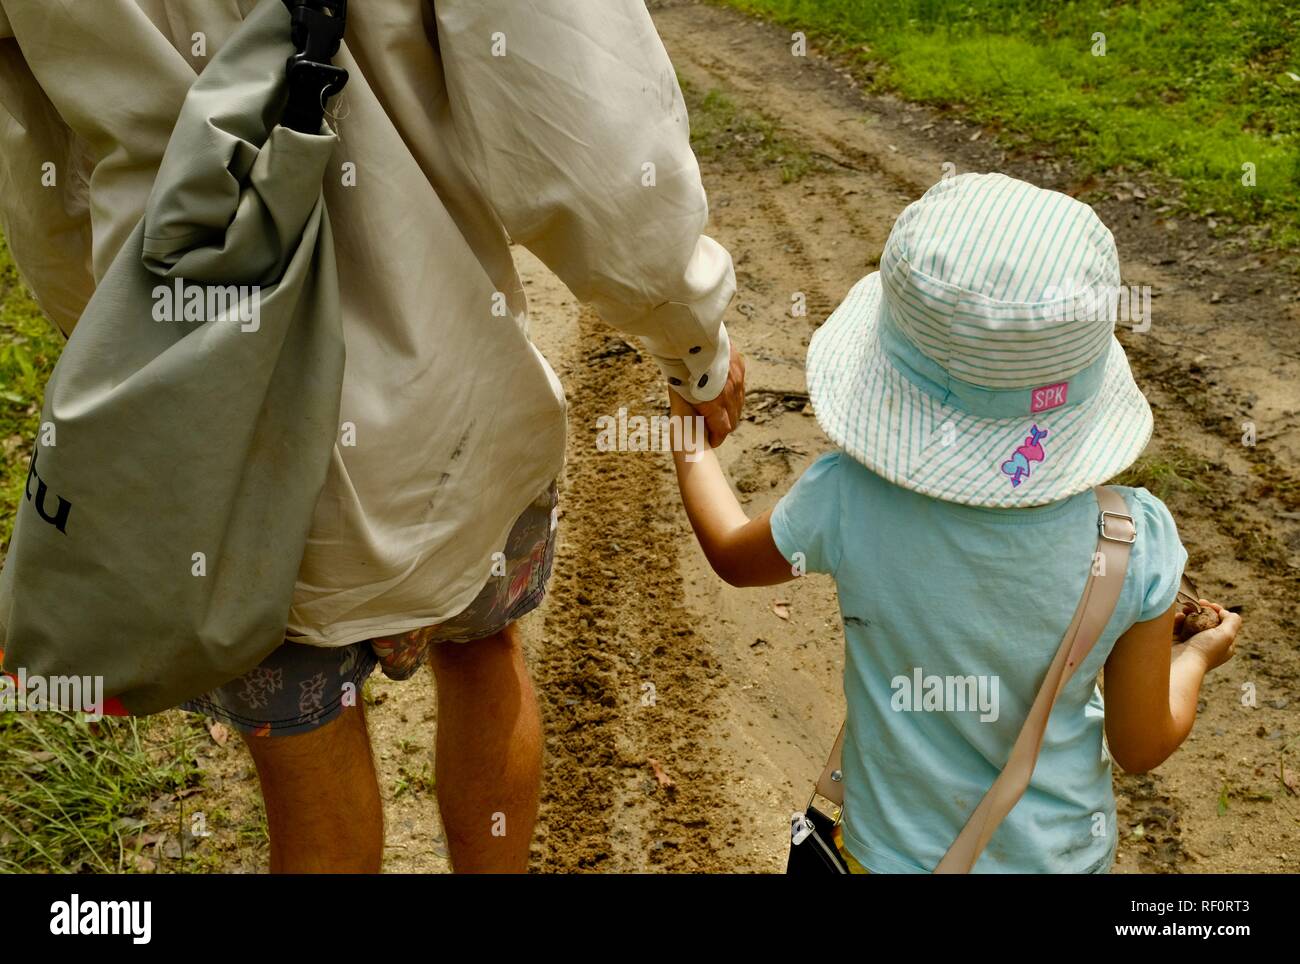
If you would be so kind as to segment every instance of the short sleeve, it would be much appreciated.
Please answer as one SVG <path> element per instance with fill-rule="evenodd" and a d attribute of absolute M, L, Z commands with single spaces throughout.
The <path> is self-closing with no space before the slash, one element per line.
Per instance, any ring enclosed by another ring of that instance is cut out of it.
<path fill-rule="evenodd" d="M 1187 553 L 1179 537 L 1176 525 L 1168 509 L 1162 501 L 1143 488 L 1133 489 L 1133 506 L 1141 551 L 1141 565 L 1137 574 L 1142 581 L 1139 587 L 1141 611 L 1137 621 L 1146 621 L 1157 618 L 1168 610 L 1175 600 L 1187 559 Z"/>
<path fill-rule="evenodd" d="M 782 555 L 793 565 L 802 564 L 804 572 L 834 573 L 839 564 L 842 550 L 840 534 L 840 452 L 823 455 L 809 467 L 792 488 L 779 502 L 771 517 L 771 528 L 774 541 Z"/>

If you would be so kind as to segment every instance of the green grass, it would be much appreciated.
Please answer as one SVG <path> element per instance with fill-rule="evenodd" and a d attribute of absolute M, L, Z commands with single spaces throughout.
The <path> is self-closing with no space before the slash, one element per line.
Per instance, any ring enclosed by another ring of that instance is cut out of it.
<path fill-rule="evenodd" d="M 169 725 L 157 719 L 104 719 L 92 727 L 72 714 L 57 712 L 0 712 L 0 872 L 125 872 L 150 869 L 140 853 L 166 832 L 180 838 L 175 792 L 197 785 L 200 778 L 193 750 L 205 738 L 200 724 L 186 721 Z"/>
<path fill-rule="evenodd" d="M 1073 161 L 1083 175 L 1140 173 L 1151 178 L 1163 195 L 1147 201 L 1215 219 L 1218 232 L 1236 232 L 1248 224 L 1259 243 L 1289 252 L 1300 246 L 1300 80 L 1300 30 L 1300 5 L 1291 0 L 1160 0 L 1052 2 L 1045 0 L 970 0 L 966 3 L 908 0 L 884 4 L 861 0 L 717 0 L 806 33 L 809 44 L 845 55 L 862 67 L 872 86 L 917 102 L 960 109 L 967 118 L 992 127 L 1013 143 L 1046 148 Z M 1243 163 L 1255 164 L 1256 187 L 1242 186 Z M 1105 34 L 1105 56 L 1093 56 L 1093 35 Z"/>
<path fill-rule="evenodd" d="M 720 90 L 702 91 L 683 79 L 679 79 L 690 115 L 692 147 L 699 159 L 721 161 L 732 159 L 739 160 L 752 170 L 776 166 L 780 171 L 783 183 L 794 183 L 819 166 L 818 162 L 808 151 L 782 136 L 775 124 L 765 117 L 742 111 Z"/>
<path fill-rule="evenodd" d="M 1110 480 L 1108 484 L 1145 488 L 1158 498 L 1167 502 L 1179 492 L 1205 493 L 1206 487 L 1195 479 L 1207 473 L 1208 467 L 1204 460 L 1199 460 L 1180 449 L 1174 448 L 1169 450 L 1145 453 L 1132 465 Z"/>

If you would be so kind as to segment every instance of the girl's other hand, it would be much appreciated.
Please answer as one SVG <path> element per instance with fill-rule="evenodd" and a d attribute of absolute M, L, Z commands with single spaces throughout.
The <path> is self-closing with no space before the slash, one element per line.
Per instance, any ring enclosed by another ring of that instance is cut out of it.
<path fill-rule="evenodd" d="M 1204 660 L 1207 671 L 1217 668 L 1235 655 L 1236 638 L 1242 623 L 1240 615 L 1229 611 L 1216 603 L 1203 599 L 1198 602 L 1202 607 L 1211 609 L 1220 617 L 1219 625 L 1190 637 L 1186 642 L 1174 646 L 1174 656 L 1187 651 L 1195 652 Z M 1182 612 L 1175 614 L 1175 634 L 1179 631 L 1186 616 Z"/>

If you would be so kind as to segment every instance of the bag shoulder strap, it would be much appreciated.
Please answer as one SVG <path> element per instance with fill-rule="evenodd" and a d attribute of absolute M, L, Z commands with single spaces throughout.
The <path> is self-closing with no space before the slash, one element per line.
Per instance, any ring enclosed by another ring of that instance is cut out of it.
<path fill-rule="evenodd" d="M 1016 739 L 1006 765 L 969 818 L 965 826 L 935 869 L 935 873 L 969 873 L 998 826 L 1027 790 L 1036 763 L 1051 710 L 1060 691 L 1093 648 L 1114 611 L 1124 584 L 1131 547 L 1136 538 L 1136 526 L 1120 493 L 1106 485 L 1093 488 L 1099 505 L 1097 548 L 1080 602 Z M 816 793 L 842 807 L 843 799 L 841 762 L 844 730 L 842 726 L 816 788 Z"/>

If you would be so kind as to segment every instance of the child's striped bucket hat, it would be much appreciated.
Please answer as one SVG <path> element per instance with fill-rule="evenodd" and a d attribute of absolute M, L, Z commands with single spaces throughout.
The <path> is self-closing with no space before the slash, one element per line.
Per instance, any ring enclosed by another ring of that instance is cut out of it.
<path fill-rule="evenodd" d="M 810 395 L 818 421 L 831 439 L 851 456 L 891 482 L 945 501 L 989 507 L 1020 507 L 1054 502 L 1103 482 L 1133 462 L 1151 437 L 1152 415 L 1113 333 L 1120 280 L 1114 237 L 1090 207 L 1067 196 L 998 174 L 965 174 L 940 181 L 903 212 L 892 229 L 876 272 L 859 281 L 812 339 L 807 362 Z"/>

